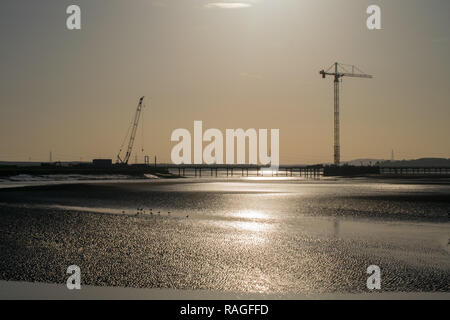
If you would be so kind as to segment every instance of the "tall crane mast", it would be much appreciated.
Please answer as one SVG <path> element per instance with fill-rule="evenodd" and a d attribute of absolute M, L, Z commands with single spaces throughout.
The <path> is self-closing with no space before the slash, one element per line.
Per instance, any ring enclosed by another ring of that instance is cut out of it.
<path fill-rule="evenodd" d="M 318 73 L 324 78 L 328 75 L 330 76 L 334 76 L 334 164 L 339 166 L 340 162 L 340 130 L 339 107 L 339 79 L 343 77 L 373 78 L 373 76 L 366 74 L 354 65 L 347 65 L 336 62 L 326 70 L 322 70 Z"/>
<path fill-rule="evenodd" d="M 121 157 L 122 148 L 125 141 L 123 142 L 118 154 L 117 157 L 116 163 L 123 164 L 128 164 L 129 158 L 130 158 L 136 134 L 143 105 L 144 96 L 142 96 L 139 100 L 138 106 L 135 114 L 134 119 L 131 125 L 131 133 L 126 153 L 123 159 Z M 125 137 L 125 140 L 128 135 L 129 128 Z"/>

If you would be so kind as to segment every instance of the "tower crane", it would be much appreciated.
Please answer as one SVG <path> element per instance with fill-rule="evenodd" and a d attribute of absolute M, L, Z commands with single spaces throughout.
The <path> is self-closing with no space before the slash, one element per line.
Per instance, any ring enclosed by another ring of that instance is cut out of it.
<path fill-rule="evenodd" d="M 139 100 L 138 106 L 135 114 L 134 119 L 131 125 L 131 133 L 126 153 L 123 159 L 121 158 L 122 148 L 128 135 L 129 130 L 130 132 L 130 126 L 122 144 L 118 153 L 116 163 L 121 164 L 128 164 L 129 158 L 130 158 L 138 126 L 141 113 L 143 107 L 144 107 L 143 103 L 144 97 L 143 95 Z"/>
<path fill-rule="evenodd" d="M 318 73 L 324 78 L 328 75 L 334 77 L 334 164 L 339 166 L 340 162 L 340 131 L 339 108 L 339 79 L 343 77 L 371 78 L 374 76 L 366 74 L 354 65 L 347 65 L 336 62 L 326 70 L 322 70 Z"/>

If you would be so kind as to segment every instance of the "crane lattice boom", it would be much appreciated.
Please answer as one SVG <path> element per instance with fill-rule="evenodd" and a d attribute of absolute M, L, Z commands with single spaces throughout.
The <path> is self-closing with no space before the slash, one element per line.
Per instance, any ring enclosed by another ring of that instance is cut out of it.
<path fill-rule="evenodd" d="M 124 164 L 128 164 L 129 158 L 130 158 L 134 142 L 136 133 L 138 126 L 141 113 L 143 105 L 144 96 L 142 96 L 139 100 L 139 102 L 137 108 L 131 128 L 131 133 L 126 153 L 123 159 L 121 158 L 122 146 L 117 156 L 117 163 Z M 128 137 L 128 132 L 127 135 Z"/>

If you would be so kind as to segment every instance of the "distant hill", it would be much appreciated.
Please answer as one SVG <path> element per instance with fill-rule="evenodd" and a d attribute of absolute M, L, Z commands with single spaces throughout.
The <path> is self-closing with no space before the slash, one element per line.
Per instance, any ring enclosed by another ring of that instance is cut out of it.
<path fill-rule="evenodd" d="M 378 163 L 380 163 L 385 161 L 387 160 L 381 159 L 373 159 L 367 158 L 369 159 L 357 159 L 349 161 L 343 162 L 344 165 L 361 166 L 366 166 L 375 165 Z"/>
<path fill-rule="evenodd" d="M 398 160 L 394 160 L 394 161 L 382 159 L 357 159 L 349 161 L 343 162 L 344 165 L 363 166 L 378 165 L 382 167 L 450 167 L 450 159 L 442 158 L 418 158 L 420 159 Z"/>
<path fill-rule="evenodd" d="M 384 161 L 380 162 L 380 166 L 385 167 L 450 167 L 450 159 L 442 158 L 422 158 L 418 159 L 411 160 L 391 161 Z"/>

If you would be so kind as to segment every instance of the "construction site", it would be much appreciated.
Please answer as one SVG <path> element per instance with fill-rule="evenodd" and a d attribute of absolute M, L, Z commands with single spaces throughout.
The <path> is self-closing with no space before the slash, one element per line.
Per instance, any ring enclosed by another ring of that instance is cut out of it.
<path fill-rule="evenodd" d="M 332 176 L 403 176 L 414 177 L 421 176 L 448 177 L 450 173 L 450 166 L 426 166 L 416 165 L 412 166 L 404 165 L 400 167 L 391 163 L 363 165 L 357 166 L 341 162 L 340 121 L 340 88 L 343 78 L 353 78 L 370 79 L 374 77 L 364 72 L 356 66 L 335 62 L 327 69 L 323 69 L 318 72 L 324 80 L 328 76 L 333 77 L 333 93 L 334 97 L 333 108 L 334 121 L 333 132 L 333 162 L 328 164 L 302 165 L 281 165 L 275 170 L 267 170 L 271 165 L 245 164 L 187 164 L 157 163 L 156 155 L 151 159 L 149 155 L 143 155 L 144 163 L 138 163 L 137 151 L 134 150 L 137 131 L 139 127 L 142 113 L 145 107 L 145 96 L 140 97 L 134 115 L 115 159 L 93 159 L 91 163 L 83 162 L 77 162 L 63 163 L 59 161 L 53 162 L 50 151 L 50 162 L 44 162 L 39 165 L 14 164 L 6 165 L 0 165 L 0 176 L 33 175 L 73 174 L 88 175 L 117 175 L 144 176 L 148 174 L 163 178 L 179 177 L 186 176 L 186 171 L 190 171 L 194 177 L 206 176 L 217 177 L 219 172 L 228 177 L 239 176 L 300 176 L 309 177 Z M 136 163 L 131 164 L 130 159 L 134 151 Z M 143 145 L 140 152 L 144 153 Z"/>

